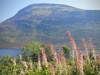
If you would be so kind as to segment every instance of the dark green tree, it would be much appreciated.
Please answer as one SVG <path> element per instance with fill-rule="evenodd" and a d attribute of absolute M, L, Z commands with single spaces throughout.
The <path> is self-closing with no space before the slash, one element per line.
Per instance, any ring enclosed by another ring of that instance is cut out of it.
<path fill-rule="evenodd" d="M 43 45 L 43 46 L 45 50 L 45 52 L 47 56 L 47 60 L 49 61 L 53 61 L 54 59 L 53 60 L 53 55 L 51 50 L 49 46 L 47 45 Z"/>
<path fill-rule="evenodd" d="M 65 55 L 66 59 L 70 59 L 71 49 L 69 47 L 65 46 L 62 47 Z"/>

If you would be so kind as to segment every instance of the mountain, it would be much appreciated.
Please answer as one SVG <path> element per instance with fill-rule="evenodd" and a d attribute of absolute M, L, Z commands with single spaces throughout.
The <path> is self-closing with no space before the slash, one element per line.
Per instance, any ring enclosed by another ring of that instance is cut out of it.
<path fill-rule="evenodd" d="M 70 31 L 75 39 L 78 46 L 82 47 L 83 46 L 82 42 L 82 38 L 85 38 L 87 42 L 88 45 L 89 43 L 88 39 L 89 37 L 93 38 L 93 42 L 98 49 L 100 45 L 100 33 L 99 35 L 100 27 L 100 10 L 85 10 L 69 6 L 65 5 L 57 4 L 45 4 L 41 3 L 43 4 L 33 4 L 26 7 L 18 11 L 19 12 L 12 17 L 1 23 L 0 24 L 0 48 L 22 48 L 23 45 L 30 41 L 37 41 L 41 42 L 45 44 L 53 44 L 58 47 L 63 45 L 67 45 L 70 46 L 70 42 L 67 35 L 66 36 L 66 31 Z"/>

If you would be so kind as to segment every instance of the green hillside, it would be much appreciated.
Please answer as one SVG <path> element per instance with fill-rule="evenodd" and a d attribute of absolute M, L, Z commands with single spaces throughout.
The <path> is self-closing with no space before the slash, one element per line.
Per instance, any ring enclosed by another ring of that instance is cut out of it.
<path fill-rule="evenodd" d="M 84 10 L 80 9 L 65 5 L 55 4 L 32 4 L 22 9 L 14 16 L 1 23 L 0 24 L 0 48 L 20 48 L 25 44 L 30 41 L 37 41 L 41 42 L 45 44 L 53 44 L 57 47 L 64 45 L 66 45 L 70 46 L 70 42 L 66 34 L 66 31 L 70 31 L 75 39 L 77 44 L 82 47 L 82 38 L 85 38 L 87 41 L 88 43 L 88 39 L 89 37 L 93 38 L 93 41 L 97 49 L 100 45 L 100 33 L 99 35 L 100 27 L 100 10 Z"/>

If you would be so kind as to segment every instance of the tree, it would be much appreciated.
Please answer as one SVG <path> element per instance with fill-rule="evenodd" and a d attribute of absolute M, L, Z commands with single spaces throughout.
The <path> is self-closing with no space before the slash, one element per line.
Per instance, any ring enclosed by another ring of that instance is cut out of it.
<path fill-rule="evenodd" d="M 38 55 L 40 55 L 40 57 L 42 57 L 41 51 L 40 48 L 43 47 L 47 56 L 47 60 L 50 61 L 54 60 L 53 59 L 53 56 L 49 46 L 48 45 L 44 45 L 38 42 L 35 42 L 33 41 L 28 43 L 23 47 L 22 52 L 23 50 L 22 57 L 23 55 L 23 60 L 28 61 L 31 59 L 32 60 L 34 61 L 32 62 L 37 62 L 38 60 Z M 41 58 L 41 59 L 42 59 L 43 58 Z"/>
<path fill-rule="evenodd" d="M 32 41 L 28 43 L 23 47 L 23 50 L 22 48 L 23 54 L 22 53 L 24 60 L 28 61 L 30 59 L 34 61 L 37 61 L 38 54 L 42 53 L 41 52 L 40 49 L 42 45 L 41 43 Z"/>
<path fill-rule="evenodd" d="M 62 47 L 65 55 L 66 59 L 70 59 L 70 54 L 71 52 L 70 48 L 66 47 L 68 46 L 64 46 Z"/>
<path fill-rule="evenodd" d="M 53 61 L 53 59 L 54 61 L 53 56 L 50 46 L 46 45 L 43 45 L 43 46 L 45 50 L 45 52 L 47 56 L 47 60 L 49 61 Z"/>

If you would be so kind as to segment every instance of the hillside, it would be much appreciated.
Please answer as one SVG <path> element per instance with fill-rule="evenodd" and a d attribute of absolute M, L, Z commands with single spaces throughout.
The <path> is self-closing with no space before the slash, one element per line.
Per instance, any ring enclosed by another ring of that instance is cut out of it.
<path fill-rule="evenodd" d="M 93 41 L 96 47 L 98 48 L 100 45 L 100 33 L 99 35 L 100 27 L 100 10 L 84 10 L 80 9 L 65 5 L 55 4 L 32 4 L 18 11 L 19 12 L 12 17 L 1 23 L 0 24 L 0 48 L 20 48 L 26 43 L 30 41 L 37 41 L 41 42 L 45 44 L 54 44 L 55 46 L 59 46 L 66 45 L 70 46 L 70 42 L 66 34 L 66 31 L 70 31 L 75 39 L 77 44 L 82 47 L 82 38 L 84 37 L 87 41 L 88 43 L 88 39 L 89 37 L 93 38 Z"/>

